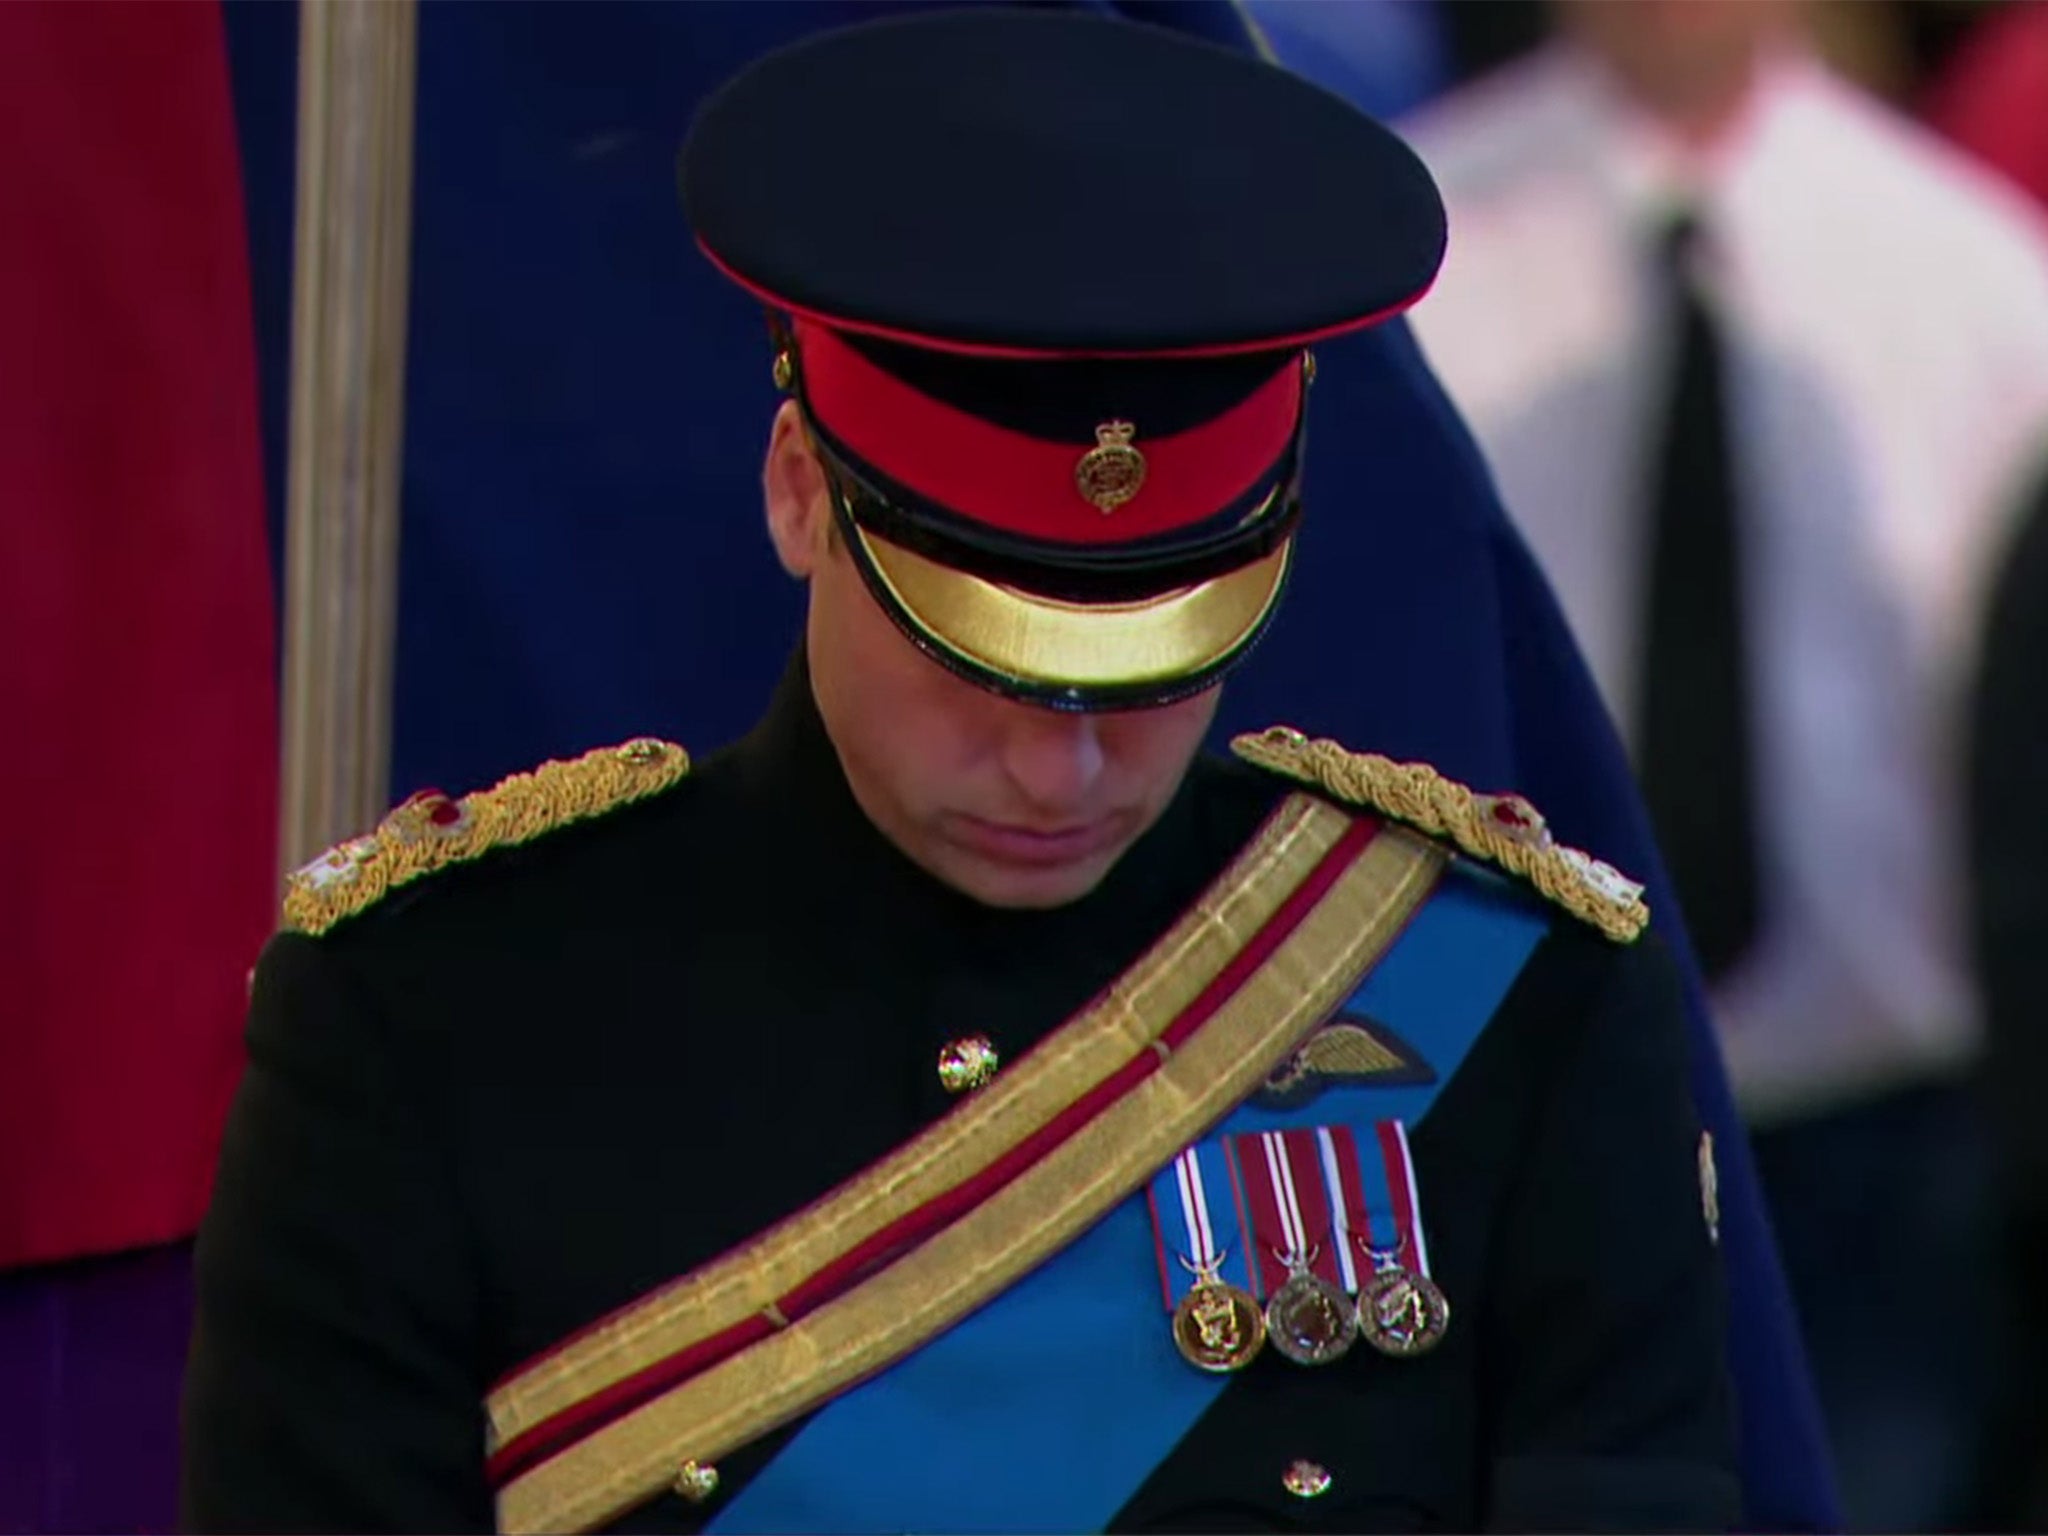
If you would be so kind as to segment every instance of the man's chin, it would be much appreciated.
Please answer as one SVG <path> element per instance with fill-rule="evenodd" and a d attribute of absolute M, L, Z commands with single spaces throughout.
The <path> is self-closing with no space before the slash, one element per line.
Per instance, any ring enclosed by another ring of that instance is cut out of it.
<path fill-rule="evenodd" d="M 947 884 L 981 904 L 996 909 L 1027 911 L 1056 909 L 1084 898 L 1101 883 L 1124 850 L 1120 849 L 1065 864 L 1047 865 L 1011 864 L 950 851 L 944 867 L 932 871 Z"/>

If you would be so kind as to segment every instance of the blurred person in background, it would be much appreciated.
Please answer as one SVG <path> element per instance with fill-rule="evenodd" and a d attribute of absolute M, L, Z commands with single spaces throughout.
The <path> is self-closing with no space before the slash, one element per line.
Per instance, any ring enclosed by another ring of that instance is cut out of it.
<path fill-rule="evenodd" d="M 1560 0 L 1555 43 L 1447 99 L 1410 126 L 1449 200 L 1454 237 L 1443 279 L 1414 315 L 1424 345 L 1483 442 L 1509 507 L 1543 562 L 1632 752 L 1712 992 L 1719 1036 L 1752 1129 L 1829 1420 L 1851 1525 L 1934 1529 L 1959 1518 L 1989 1369 L 1983 1158 L 1964 1081 L 1978 1039 L 1974 999 L 1956 928 L 1955 704 L 1987 573 L 2048 406 L 2048 241 L 2022 201 L 1957 155 L 1832 76 L 1814 59 L 1795 0 Z"/>
<path fill-rule="evenodd" d="M 2010 1359 L 1992 1409 L 1975 1524 L 1991 1529 L 2041 1529 L 2048 1521 L 2048 1128 L 2037 1110 L 2040 1090 L 2048 1078 L 2048 857 L 2048 693 L 2048 441 L 2043 441 L 2037 472 L 1988 605 L 1969 714 L 1968 785 L 1971 940 L 1982 991 L 1985 1045 L 1980 1073 L 1993 1155 L 1997 1236 L 2008 1287 Z M 2048 6 L 2032 2 L 1986 9 L 1927 86 L 1920 107 L 1929 125 L 2048 207 Z"/>
<path fill-rule="evenodd" d="M 2048 678 L 2048 441 L 2044 441 L 2038 477 L 1991 596 L 1969 719 L 1968 784 L 1971 936 L 1982 989 L 1985 1043 L 1982 1069 L 2002 1275 L 2007 1279 L 2009 1358 L 1989 1414 L 1978 1506 L 1969 1512 L 1972 1524 L 1992 1529 L 2037 1530 L 2048 1524 L 2048 1127 L 2038 1109 L 2048 1075 L 2048 846 L 2048 699 L 2042 679 Z"/>

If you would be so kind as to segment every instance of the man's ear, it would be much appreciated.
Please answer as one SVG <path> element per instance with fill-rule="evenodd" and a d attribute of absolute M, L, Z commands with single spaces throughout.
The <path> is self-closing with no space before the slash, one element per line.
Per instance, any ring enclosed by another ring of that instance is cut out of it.
<path fill-rule="evenodd" d="M 763 471 L 765 512 L 769 534 L 783 568 L 799 580 L 810 578 L 825 555 L 833 516 L 823 470 L 807 436 L 798 402 L 786 400 L 776 414 Z"/>

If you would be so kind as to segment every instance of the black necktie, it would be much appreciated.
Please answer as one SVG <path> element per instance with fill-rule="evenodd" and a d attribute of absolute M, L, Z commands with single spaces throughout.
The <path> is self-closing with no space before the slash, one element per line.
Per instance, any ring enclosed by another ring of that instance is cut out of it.
<path fill-rule="evenodd" d="M 1748 679 L 1744 637 L 1740 512 L 1726 407 L 1723 348 L 1716 319 L 1692 279 L 1688 267 L 1702 237 L 1692 220 L 1679 220 L 1662 243 L 1673 307 L 1675 349 L 1651 474 L 1642 635 L 1644 648 L 1636 748 L 1641 786 L 1703 969 L 1710 981 L 1722 975 L 1740 958 L 1757 932 L 1759 905 Z"/>

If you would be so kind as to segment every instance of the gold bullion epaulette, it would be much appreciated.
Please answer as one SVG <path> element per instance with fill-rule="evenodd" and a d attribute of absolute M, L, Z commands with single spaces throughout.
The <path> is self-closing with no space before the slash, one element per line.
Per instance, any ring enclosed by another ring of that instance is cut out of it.
<path fill-rule="evenodd" d="M 1312 740 L 1290 727 L 1276 727 L 1233 739 L 1232 751 L 1248 762 L 1319 789 L 1337 799 L 1453 842 L 1462 852 L 1527 880 L 1544 896 L 1618 943 L 1636 940 L 1650 920 L 1642 886 L 1604 862 L 1554 841 L 1541 815 L 1521 796 L 1478 794 L 1425 764 L 1398 762 L 1382 756 L 1352 752 L 1330 739 Z"/>
<path fill-rule="evenodd" d="M 689 756 L 679 745 L 652 738 L 641 738 L 509 776 L 491 788 L 453 799 L 435 790 L 414 795 L 388 814 L 373 832 L 341 843 L 288 877 L 282 924 L 288 930 L 317 935 L 370 907 L 392 891 L 433 872 L 476 859 L 492 850 L 527 843 L 559 828 L 603 814 L 669 788 L 688 774 Z"/>

